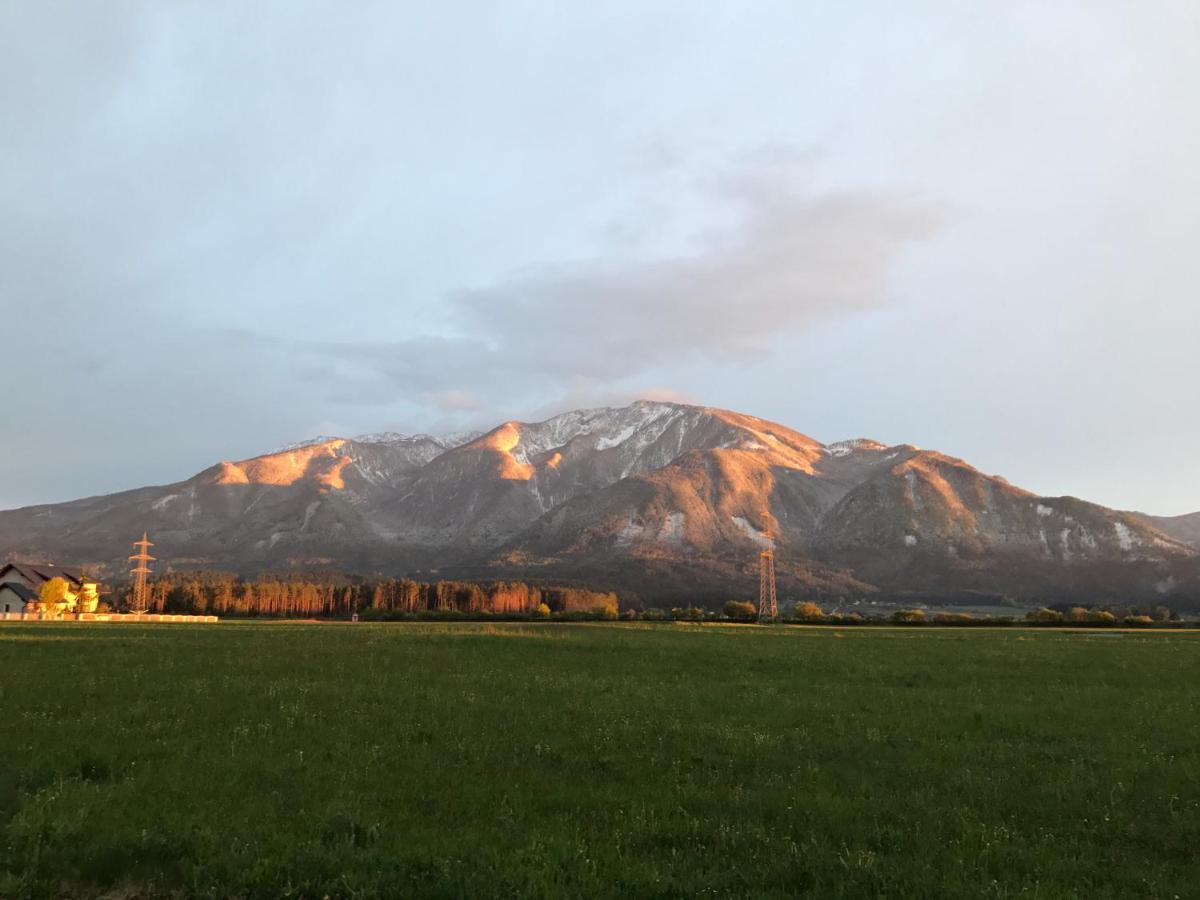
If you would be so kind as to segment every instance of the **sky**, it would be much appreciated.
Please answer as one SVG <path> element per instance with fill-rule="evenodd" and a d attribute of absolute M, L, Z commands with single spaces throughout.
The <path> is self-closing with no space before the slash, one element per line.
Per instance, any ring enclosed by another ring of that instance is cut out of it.
<path fill-rule="evenodd" d="M 860 436 L 939 449 L 1030 490 L 1166 515 L 1200 510 L 1200 252 L 1200 7 L 1193 1 L 942 3 L 657 2 L 557 3 L 73 2 L 18 0 L 0 5 L 0 299 L 4 344 L 0 430 L 0 509 L 181 480 L 221 459 L 241 459 L 320 434 L 449 431 L 652 397 L 725 407 L 775 420 L 825 442 Z"/>

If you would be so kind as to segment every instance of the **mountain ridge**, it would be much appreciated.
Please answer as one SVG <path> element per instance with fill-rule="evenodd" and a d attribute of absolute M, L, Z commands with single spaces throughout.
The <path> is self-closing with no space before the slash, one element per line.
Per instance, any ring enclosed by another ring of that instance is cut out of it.
<path fill-rule="evenodd" d="M 941 452 L 859 438 L 825 444 L 778 423 L 724 409 L 647 400 L 624 406 L 569 411 L 539 422 L 508 421 L 460 440 L 392 433 L 314 439 L 244 460 L 219 462 L 180 483 L 0 512 L 0 554 L 67 558 L 119 576 L 129 540 L 147 528 L 171 565 L 231 569 L 245 573 L 285 568 L 323 567 L 398 575 L 437 572 L 493 577 L 542 575 L 652 596 L 689 592 L 713 598 L 752 592 L 758 551 L 769 542 L 777 546 L 783 591 L 825 597 L 980 594 L 1031 599 L 1096 596 L 1187 600 L 1198 595 L 1200 550 L 1141 514 L 1116 511 L 1075 498 L 1038 496 Z"/>

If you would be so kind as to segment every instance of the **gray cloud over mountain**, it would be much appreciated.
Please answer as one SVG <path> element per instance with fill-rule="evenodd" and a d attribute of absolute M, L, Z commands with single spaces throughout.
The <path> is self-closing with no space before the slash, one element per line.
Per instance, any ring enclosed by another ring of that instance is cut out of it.
<path fill-rule="evenodd" d="M 452 298 L 464 330 L 497 344 L 519 365 L 542 369 L 550 375 L 579 374 L 600 377 L 626 375 L 690 353 L 743 359 L 769 350 L 772 339 L 804 328 L 821 319 L 875 308 L 887 301 L 889 267 L 907 243 L 930 236 L 942 221 L 938 209 L 905 193 L 862 192 L 809 196 L 782 180 L 756 192 L 739 192 L 736 224 L 697 242 L 691 253 L 647 260 L 605 259 L 540 267 L 520 272 L 492 286 L 458 293 Z"/>
<path fill-rule="evenodd" d="M 804 185 L 807 167 L 724 168 L 705 182 L 732 211 L 730 224 L 692 237 L 685 252 L 649 258 L 617 255 L 527 267 L 488 286 L 453 291 L 447 298 L 452 334 L 344 342 L 282 338 L 266 333 L 236 335 L 245 349 L 277 354 L 333 404 L 390 404 L 399 394 L 437 414 L 478 413 L 482 421 L 516 392 L 542 391 L 542 408 L 559 409 L 583 397 L 625 396 L 629 393 L 595 390 L 598 384 L 642 374 L 689 357 L 742 362 L 770 352 L 773 342 L 822 320 L 880 307 L 887 301 L 889 269 L 906 244 L 929 237 L 942 225 L 943 215 L 936 205 L 903 191 L 811 194 Z"/>

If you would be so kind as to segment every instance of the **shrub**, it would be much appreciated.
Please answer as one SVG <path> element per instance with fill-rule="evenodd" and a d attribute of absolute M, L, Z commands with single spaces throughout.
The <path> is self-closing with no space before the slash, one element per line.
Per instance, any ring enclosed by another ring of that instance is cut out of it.
<path fill-rule="evenodd" d="M 1054 624 L 1061 623 L 1064 619 L 1062 613 L 1052 609 L 1043 607 L 1036 610 L 1029 611 L 1026 615 L 1026 621 L 1032 624 Z"/>
<path fill-rule="evenodd" d="M 49 579 L 40 586 L 38 597 L 38 605 L 39 611 L 44 618 L 57 618 L 66 610 L 72 608 L 74 604 L 74 597 L 66 580 L 57 576 Z"/>
<path fill-rule="evenodd" d="M 797 619 L 808 621 L 820 620 L 825 616 L 824 612 L 820 606 L 814 602 L 808 601 L 798 603 L 795 609 L 794 614 Z"/>
<path fill-rule="evenodd" d="M 1072 622 L 1086 622 L 1090 611 L 1083 607 L 1076 606 L 1071 608 L 1066 614 L 1066 620 Z"/>
<path fill-rule="evenodd" d="M 548 605 L 544 603 L 539 603 L 532 613 L 535 618 L 549 618 L 551 611 Z"/>
<path fill-rule="evenodd" d="M 974 624 L 976 621 L 970 614 L 959 612 L 953 612 L 949 613 L 938 613 L 933 618 L 933 623 L 941 625 L 967 625 Z"/>
<path fill-rule="evenodd" d="M 602 604 L 594 609 L 595 617 L 600 620 L 613 621 L 618 618 L 618 608 L 616 602 Z"/>
<path fill-rule="evenodd" d="M 1154 619 L 1148 615 L 1132 615 L 1124 618 L 1123 622 L 1126 626 L 1135 627 L 1146 627 L 1154 625 Z"/>
<path fill-rule="evenodd" d="M 1116 622 L 1116 616 L 1109 612 L 1104 610 L 1089 610 L 1086 620 L 1089 624 L 1104 625 L 1109 625 Z"/>
<path fill-rule="evenodd" d="M 901 624 L 922 624 L 926 622 L 926 612 L 922 609 L 902 609 L 894 612 L 891 619 L 894 623 Z"/>
<path fill-rule="evenodd" d="M 735 621 L 747 622 L 754 621 L 757 617 L 757 610 L 754 604 L 749 602 L 732 600 L 725 604 L 724 609 L 724 615 L 728 618 Z"/>
<path fill-rule="evenodd" d="M 648 608 L 642 612 L 641 617 L 642 621 L 663 621 L 668 618 L 667 614 L 662 610 L 657 608 Z"/>

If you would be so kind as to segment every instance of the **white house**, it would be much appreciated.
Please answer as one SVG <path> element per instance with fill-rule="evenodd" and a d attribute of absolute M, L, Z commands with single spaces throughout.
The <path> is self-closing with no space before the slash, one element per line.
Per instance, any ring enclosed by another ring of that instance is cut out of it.
<path fill-rule="evenodd" d="M 46 564 L 29 564 L 11 562 L 0 566 L 0 614 L 11 614 L 34 611 L 41 585 L 55 577 L 63 578 L 69 586 L 71 605 L 81 607 L 79 611 L 89 612 L 94 611 L 98 598 L 96 583 L 85 576 L 79 568 L 58 566 Z"/>

